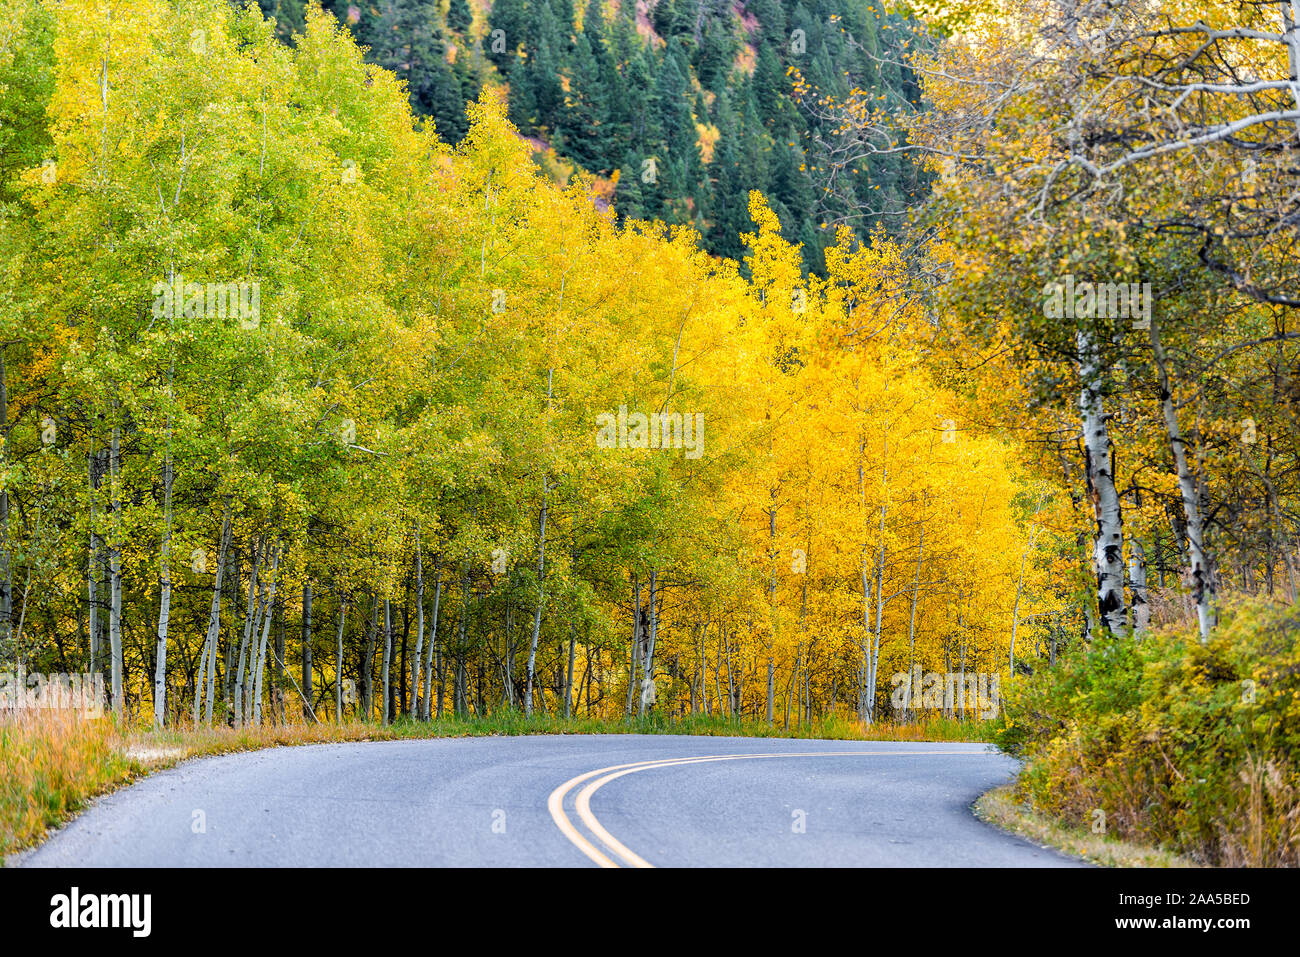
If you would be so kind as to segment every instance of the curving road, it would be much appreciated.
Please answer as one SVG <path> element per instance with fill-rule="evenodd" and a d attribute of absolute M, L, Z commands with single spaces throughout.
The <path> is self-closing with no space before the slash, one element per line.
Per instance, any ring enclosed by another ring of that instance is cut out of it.
<path fill-rule="evenodd" d="M 438 739 L 293 747 L 189 761 L 101 799 L 39 848 L 12 862 L 24 866 L 1024 866 L 1078 866 L 1078 862 L 990 828 L 973 817 L 969 806 L 980 793 L 1010 779 L 1016 764 L 983 745 L 634 735 L 582 735 Z"/>

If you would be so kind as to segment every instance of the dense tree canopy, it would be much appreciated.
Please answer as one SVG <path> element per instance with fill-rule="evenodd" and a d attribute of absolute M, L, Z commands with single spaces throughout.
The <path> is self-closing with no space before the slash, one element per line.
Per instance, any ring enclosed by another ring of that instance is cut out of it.
<path fill-rule="evenodd" d="M 108 670 L 118 710 L 242 723 L 304 709 L 310 716 L 481 713 L 504 707 L 615 716 L 650 704 L 637 690 L 652 675 L 659 712 L 704 711 L 798 722 L 843 711 L 869 721 L 900 713 L 890 673 L 1009 670 L 1018 620 L 1023 655 L 1069 615 L 1048 577 L 1074 530 L 1062 500 L 1017 465 L 1013 448 L 982 427 L 976 406 L 924 372 L 936 332 L 918 303 L 903 297 L 909 267 L 897 245 L 839 228 L 822 277 L 806 276 L 801 247 L 785 238 L 775 203 L 752 191 L 744 205 L 743 264 L 707 255 L 694 231 L 620 219 L 596 207 L 584 182 L 561 188 L 534 166 L 501 94 L 485 88 L 454 148 L 415 115 L 401 77 L 368 63 L 335 18 L 312 7 L 288 45 L 259 11 L 212 2 L 51 5 L 31 0 L 6 9 L 3 104 L 10 143 L 4 206 L 4 578 L 10 594 L 2 654 L 28 668 Z M 680 110 L 686 73 L 672 53 L 645 66 Z M 590 27 L 575 42 L 597 75 L 608 60 Z M 665 137 L 689 136 L 689 111 L 655 114 Z M 964 706 L 910 700 L 902 710 Z M 17 64 L 43 64 L 16 83 Z"/>

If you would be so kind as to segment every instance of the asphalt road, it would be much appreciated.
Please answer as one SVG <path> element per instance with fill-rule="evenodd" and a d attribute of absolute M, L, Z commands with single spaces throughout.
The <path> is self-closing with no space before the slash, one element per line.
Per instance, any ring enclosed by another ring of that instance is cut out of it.
<path fill-rule="evenodd" d="M 630 735 L 437 739 L 293 747 L 190 761 L 103 798 L 36 850 L 10 862 L 23 866 L 826 866 L 1076 866 L 1076 862 L 983 825 L 969 808 L 980 793 L 1011 778 L 1015 763 L 983 745 Z"/>

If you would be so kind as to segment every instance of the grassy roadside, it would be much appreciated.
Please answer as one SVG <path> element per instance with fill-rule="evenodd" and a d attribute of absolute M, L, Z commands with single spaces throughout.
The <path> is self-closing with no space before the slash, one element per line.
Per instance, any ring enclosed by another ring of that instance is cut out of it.
<path fill-rule="evenodd" d="M 0 859 L 41 842 L 48 831 L 65 823 L 95 798 L 150 773 L 189 758 L 275 747 L 323 743 L 498 735 L 643 733 L 847 740 L 922 741 L 988 741 L 992 735 L 991 724 L 940 719 L 917 724 L 863 726 L 854 721 L 828 718 L 787 730 L 761 722 L 744 722 L 699 715 L 675 721 L 659 716 L 630 720 L 525 716 L 513 710 L 485 717 L 445 718 L 426 723 L 403 718 L 388 726 L 356 722 L 313 724 L 297 722 L 240 729 L 178 727 L 156 731 L 140 728 L 118 728 L 108 719 L 87 720 L 68 713 L 35 711 L 0 720 Z"/>
<path fill-rule="evenodd" d="M 1200 867 L 1195 862 L 1171 852 L 1065 825 L 1041 813 L 1028 804 L 1016 799 L 1014 785 L 1009 785 L 986 792 L 972 806 L 976 816 L 986 823 L 1014 834 L 1041 846 L 1050 847 L 1100 866 L 1145 868 Z"/>
<path fill-rule="evenodd" d="M 1115 838 L 1162 847 L 1206 865 L 1220 867 L 1300 867 L 1300 605 L 1251 598 L 1222 601 L 1216 631 L 1203 643 L 1194 623 L 1179 623 L 1151 631 L 1139 641 L 1103 634 L 1062 651 L 1053 667 L 1018 676 L 1001 688 L 1005 726 L 996 733 L 997 746 L 1023 762 L 1017 791 L 1040 812 L 1071 827 L 1087 829 L 1095 816 Z"/>

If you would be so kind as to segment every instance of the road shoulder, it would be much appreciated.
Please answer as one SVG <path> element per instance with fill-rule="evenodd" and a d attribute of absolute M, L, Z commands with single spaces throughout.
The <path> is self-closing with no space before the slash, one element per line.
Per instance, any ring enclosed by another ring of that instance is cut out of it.
<path fill-rule="evenodd" d="M 987 792 L 979 797 L 971 807 L 975 816 L 985 823 L 1038 845 L 1102 867 L 1127 868 L 1194 868 L 1202 866 L 1187 858 L 1163 849 L 1092 833 L 1084 829 L 1065 825 L 1015 798 L 1013 785 L 1006 785 Z"/>

